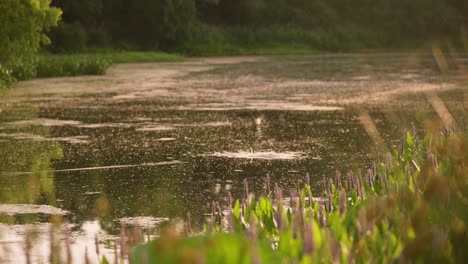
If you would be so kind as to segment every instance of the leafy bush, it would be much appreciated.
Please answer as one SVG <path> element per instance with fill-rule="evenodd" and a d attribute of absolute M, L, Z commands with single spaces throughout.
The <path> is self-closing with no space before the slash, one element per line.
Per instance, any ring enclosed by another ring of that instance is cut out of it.
<path fill-rule="evenodd" d="M 97 53 L 99 57 L 104 58 L 113 62 L 114 63 L 130 63 L 139 62 L 137 63 L 146 62 L 166 62 L 183 61 L 185 57 L 173 53 L 169 53 L 154 51 L 119 51 L 105 50 Z"/>
<path fill-rule="evenodd" d="M 84 50 L 87 44 L 88 38 L 88 33 L 80 24 L 76 23 L 74 24 L 60 23 L 56 28 L 52 29 L 49 35 L 52 43 L 48 46 L 48 50 L 55 52 L 79 52 Z"/>
<path fill-rule="evenodd" d="M 57 24 L 60 18 L 61 12 L 59 9 L 50 7 L 50 0 L 27 0 L 23 1 L 11 0 L 1 0 L 0 5 L 0 63 L 4 66 L 14 63 L 19 63 L 30 60 L 35 55 L 41 44 L 47 44 L 50 40 L 42 33 Z"/>
<path fill-rule="evenodd" d="M 287 53 L 303 52 L 305 49 L 310 52 L 319 47 L 319 36 L 317 33 L 296 28 L 284 27 L 269 28 L 265 27 L 261 28 L 237 27 L 223 27 L 225 28 L 211 26 L 203 23 L 198 23 L 194 26 L 191 44 L 187 46 L 184 52 L 193 55 L 217 55 L 256 54 L 262 54 L 277 53 L 283 51 Z"/>
<path fill-rule="evenodd" d="M 192 25 L 195 20 L 196 10 L 195 1 L 191 0 L 166 0 L 161 2 L 161 7 L 158 8 L 158 13 L 157 17 L 159 21 L 157 21 L 158 41 L 158 46 L 164 50 L 173 50 L 178 47 L 182 47 L 190 42 L 191 33 L 192 29 Z"/>
<path fill-rule="evenodd" d="M 15 79 L 17 81 L 27 80 L 36 77 L 37 58 L 36 58 L 28 60 L 24 60 L 20 63 L 16 63 L 11 65 L 10 67 L 11 69 L 12 75 Z"/>
<path fill-rule="evenodd" d="M 9 86 L 14 82 L 14 78 L 11 74 L 11 71 L 5 68 L 0 65 L 0 89 L 5 88 Z"/>
<path fill-rule="evenodd" d="M 104 74 L 107 69 L 111 64 L 111 60 L 95 56 L 61 55 L 63 56 L 45 56 L 40 58 L 37 65 L 37 77 L 53 77 L 66 76 L 89 75 L 99 75 Z"/>
<path fill-rule="evenodd" d="M 468 210 L 468 184 L 466 177 L 468 170 L 468 131 L 456 133 L 447 130 L 443 133 L 431 134 L 420 140 L 415 133 L 408 132 L 399 150 L 382 162 L 376 163 L 364 175 L 349 173 L 343 177 L 338 171 L 335 177 L 323 181 L 323 191 L 315 198 L 312 193 L 308 177 L 304 179 L 304 187 L 291 190 L 290 197 L 285 198 L 281 189 L 276 186 L 272 192 L 267 179 L 268 195 L 257 199 L 250 197 L 246 183 L 244 198 L 233 203 L 229 194 L 227 206 L 223 211 L 218 204 L 214 203 L 210 222 L 206 226 L 206 235 L 185 239 L 163 234 L 159 239 L 136 248 L 134 258 L 138 261 L 151 260 L 160 263 L 178 263 L 182 260 L 186 263 L 205 261 L 211 263 L 255 263 L 273 253 L 262 250 L 261 245 L 266 243 L 276 250 L 276 263 L 366 263 L 370 262 L 383 263 L 401 262 L 416 263 L 436 262 L 441 263 L 463 263 L 468 256 L 466 249 L 468 241 Z M 209 262 L 212 256 L 216 256 L 219 261 Z M 233 251 L 227 250 L 234 242 Z M 243 250 L 239 251 L 239 245 L 244 245 Z M 191 230 L 186 225 L 186 233 Z M 239 254 L 243 256 L 242 260 L 238 259 Z"/>
<path fill-rule="evenodd" d="M 50 43 L 44 32 L 57 24 L 61 15 L 60 9 L 50 7 L 50 0 L 26 0 L 22 1 L 14 0 L 1 0 L 0 5 L 0 87 L 10 85 L 16 79 L 22 80 L 34 76 L 34 60 L 40 45 Z"/>
<path fill-rule="evenodd" d="M 104 50 L 97 54 L 90 53 L 82 54 L 57 55 L 43 54 L 36 59 L 21 63 L 15 63 L 8 68 L 4 67 L 0 67 L 0 87 L 7 87 L 15 81 L 31 79 L 37 77 L 41 78 L 67 76 L 90 75 L 100 75 L 105 74 L 106 70 L 114 63 L 145 62 L 181 61 L 185 58 L 175 54 L 170 54 L 162 52 L 126 52 L 108 51 Z"/>
<path fill-rule="evenodd" d="M 107 14 L 103 25 L 108 29 L 116 43 L 127 43 L 138 48 L 170 50 L 175 51 L 189 43 L 192 25 L 195 20 L 196 11 L 194 0 L 144 0 L 140 1 L 114 1 L 105 11 Z M 122 13 L 120 8 L 124 8 L 126 12 Z M 113 6 L 121 6 L 117 9 Z"/>
<path fill-rule="evenodd" d="M 242 27 L 238 26 L 222 27 L 217 27 L 202 23 L 198 23 L 194 26 L 191 44 L 186 47 L 184 52 L 193 55 L 222 55 L 253 54 L 310 53 L 318 50 L 339 51 L 347 51 L 365 48 L 366 47 L 379 46 L 369 42 L 366 32 L 359 31 L 359 29 L 350 27 L 338 27 L 332 30 L 325 31 L 320 29 L 312 30 L 308 30 L 297 27 L 290 26 L 262 27 Z"/>
<path fill-rule="evenodd" d="M 111 46 L 112 40 L 109 34 L 109 33 L 106 32 L 102 30 L 91 30 L 87 33 L 88 35 L 88 45 L 94 47 L 100 47 L 104 48 L 109 47 Z"/>
<path fill-rule="evenodd" d="M 40 56 L 38 60 L 35 60 L 28 63 L 15 64 L 8 70 L 5 68 L 0 67 L 0 87 L 5 87 L 10 85 L 15 81 L 36 78 L 56 77 L 67 76 L 90 75 L 100 75 L 105 74 L 106 70 L 111 66 L 112 62 L 110 59 L 99 56 L 89 56 L 67 55 L 54 56 L 48 55 L 46 56 Z"/>

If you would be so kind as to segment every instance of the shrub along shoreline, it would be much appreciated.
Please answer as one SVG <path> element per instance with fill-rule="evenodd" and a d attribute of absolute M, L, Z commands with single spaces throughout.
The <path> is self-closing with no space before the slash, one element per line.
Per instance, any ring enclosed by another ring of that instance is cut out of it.
<path fill-rule="evenodd" d="M 88 52 L 66 53 L 49 53 L 45 52 L 41 53 L 34 58 L 25 62 L 17 63 L 4 67 L 0 64 L 0 89 L 11 86 L 14 82 L 38 78 L 63 77 L 87 75 L 101 75 L 105 74 L 107 69 L 114 64 L 123 63 L 177 62 L 183 61 L 190 57 L 199 57 L 204 56 L 208 57 L 221 56 L 245 56 L 308 55 L 315 54 L 326 51 L 320 51 L 304 43 L 277 43 L 273 42 L 261 45 L 257 44 L 223 43 L 212 44 L 208 43 L 193 46 L 191 50 L 181 53 L 170 53 L 162 51 L 143 51 L 133 50 L 119 51 L 103 49 L 93 50 L 92 49 Z M 356 49 L 348 52 L 378 52 L 378 50 Z M 406 51 L 411 50 L 389 49 L 381 49 L 385 52 L 392 51 Z"/>
<path fill-rule="evenodd" d="M 145 51 L 136 52 L 134 51 L 105 51 L 101 52 L 96 52 L 69 54 L 40 54 L 36 66 L 36 78 L 68 76 L 89 75 L 100 75 L 105 74 L 106 70 L 113 64 L 118 63 L 154 62 L 170 62 L 183 61 L 184 57 L 180 55 L 161 52 Z"/>
<path fill-rule="evenodd" d="M 8 69 L 0 66 L 0 88 L 10 87 L 14 82 L 37 78 L 62 77 L 88 75 L 103 75 L 110 66 L 116 63 L 156 62 L 175 62 L 182 61 L 186 58 L 182 55 L 153 51 L 103 51 L 99 52 L 80 53 L 70 54 L 56 54 L 42 53 L 34 59 L 29 61 L 11 65 Z"/>
<path fill-rule="evenodd" d="M 344 52 L 413 51 L 430 50 L 433 43 L 412 41 L 405 44 L 401 42 L 397 45 L 386 45 L 377 41 L 379 37 L 373 35 L 369 32 L 348 32 L 344 30 L 336 32 L 330 32 L 307 30 L 296 27 L 279 26 L 270 28 L 266 27 L 253 29 L 239 26 L 219 27 L 198 23 L 197 30 L 193 32 L 189 42 L 182 45 L 163 51 L 157 48 L 150 48 L 142 49 L 128 44 L 116 43 L 115 45 L 93 46 L 81 45 L 79 49 L 62 50 L 53 48 L 59 44 L 54 43 L 54 37 L 51 45 L 43 47 L 39 55 L 34 55 L 27 59 L 19 60 L 4 66 L 0 65 L 0 88 L 9 86 L 16 81 L 37 78 L 104 74 L 113 63 L 153 62 L 172 62 L 183 61 L 186 57 L 209 56 L 266 55 L 299 55 L 314 54 L 322 52 Z M 443 49 L 447 43 L 441 43 Z M 66 43 L 75 43 L 71 40 Z"/>

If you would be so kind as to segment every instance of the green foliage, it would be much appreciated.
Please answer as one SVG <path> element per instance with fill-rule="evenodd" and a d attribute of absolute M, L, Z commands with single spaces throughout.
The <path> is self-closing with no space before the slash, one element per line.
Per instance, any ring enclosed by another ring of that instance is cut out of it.
<path fill-rule="evenodd" d="M 186 43 L 190 43 L 191 33 L 191 27 L 194 21 L 196 12 L 194 0 L 163 0 L 161 3 L 160 15 L 156 17 L 159 18 L 157 32 L 159 36 L 158 42 L 158 46 L 164 50 L 171 50 L 178 46 L 182 46 Z"/>
<path fill-rule="evenodd" d="M 134 253 L 135 263 L 205 263 L 209 264 L 222 263 L 230 264 L 253 263 L 282 263 L 277 252 L 275 252 L 267 241 L 246 240 L 241 234 L 223 234 L 211 236 L 200 236 L 182 240 L 175 235 L 170 233 L 164 235 L 165 240 L 156 240 L 137 248 Z M 161 252 L 161 254 L 152 254 L 149 252 Z"/>
<path fill-rule="evenodd" d="M 86 28 L 88 32 L 106 32 L 114 41 L 114 43 L 128 43 L 138 48 L 172 50 L 177 50 L 189 42 L 191 35 L 191 28 L 194 21 L 196 13 L 195 4 L 193 0 L 138 0 L 134 1 L 114 0 L 100 0 L 96 1 L 85 1 L 78 4 L 80 8 L 75 8 L 77 4 L 72 1 L 56 1 L 55 4 L 65 10 L 64 22 L 71 23 L 78 22 Z M 69 9 L 70 15 L 66 15 Z"/>
<path fill-rule="evenodd" d="M 49 35 L 52 44 L 48 46 L 48 50 L 55 52 L 78 52 L 83 51 L 86 47 L 88 39 L 88 33 L 80 24 L 76 23 L 74 24 L 60 23 L 57 28 L 52 29 Z"/>
<path fill-rule="evenodd" d="M 6 67 L 13 63 L 20 63 L 24 61 L 29 61 L 35 55 L 41 44 L 48 44 L 49 40 L 44 32 L 58 23 L 61 13 L 59 9 L 50 7 L 50 0 L 1 0 L 0 5 L 0 64 Z"/>
<path fill-rule="evenodd" d="M 108 60 L 110 60 L 114 63 L 124 63 L 145 62 L 172 62 L 183 61 L 184 57 L 180 55 L 175 54 L 171 54 L 163 52 L 149 51 L 109 51 L 103 50 L 105 51 L 98 51 L 93 53 L 85 54 L 91 56 L 99 56 Z"/>
<path fill-rule="evenodd" d="M 20 81 L 30 79 L 36 77 L 36 68 L 38 60 L 36 57 L 34 57 L 27 60 L 22 60 L 24 61 L 14 63 L 10 65 L 10 68 L 15 81 Z"/>
<path fill-rule="evenodd" d="M 138 263 L 145 259 L 159 263 L 194 262 L 212 254 L 223 257 L 213 259 L 213 263 L 257 263 L 256 258 L 271 256 L 271 252 L 264 252 L 260 245 L 268 244 L 275 249 L 276 260 L 282 263 L 332 263 L 340 262 L 365 263 L 369 262 L 384 263 L 400 262 L 419 263 L 433 262 L 444 263 L 461 263 L 467 258 L 466 247 L 468 240 L 468 211 L 468 184 L 466 177 L 468 170 L 468 134 L 465 130 L 456 133 L 448 130 L 444 133 L 432 133 L 421 139 L 413 132 L 408 132 L 402 143 L 402 148 L 383 163 L 373 165 L 365 175 L 356 175 L 350 172 L 344 177 L 339 173 L 324 183 L 323 196 L 314 198 L 308 185 L 291 193 L 291 199 L 284 199 L 281 189 L 276 186 L 274 198 L 270 197 L 237 200 L 233 207 L 228 206 L 225 210 L 215 209 L 208 225 L 208 234 L 185 239 L 174 235 L 168 236 L 163 234 L 161 238 L 136 249 L 135 256 Z M 234 236 L 237 243 L 258 248 L 240 253 L 237 245 L 232 245 Z M 245 256 L 245 260 L 238 260 L 239 255 Z M 232 247 L 232 252 L 222 250 Z"/>
<path fill-rule="evenodd" d="M 22 80 L 34 76 L 34 64 L 36 52 L 42 44 L 48 44 L 49 40 L 44 32 L 56 25 L 60 18 L 61 12 L 59 9 L 50 7 L 50 0 L 1 0 L 0 6 L 0 87 L 4 87 L 10 85 L 16 79 Z"/>
<path fill-rule="evenodd" d="M 337 52 L 349 51 L 361 49 L 368 47 L 376 47 L 383 45 L 376 41 L 371 41 L 377 37 L 369 33 L 352 26 L 338 27 L 332 30 L 309 30 L 296 26 L 286 26 L 280 25 L 273 27 L 262 26 L 257 27 L 239 26 L 213 26 L 203 23 L 197 23 L 193 30 L 193 35 L 191 43 L 182 52 L 192 55 L 234 55 L 255 54 L 259 55 L 270 54 L 308 54 L 322 50 Z"/>
<path fill-rule="evenodd" d="M 92 75 L 100 75 L 105 74 L 106 70 L 111 66 L 112 62 L 111 60 L 102 56 L 84 55 L 58 55 L 54 56 L 50 55 L 44 56 L 44 55 L 32 61 L 20 63 L 11 65 L 9 71 L 3 70 L 0 76 L 0 80 L 4 78 L 5 86 L 11 84 L 15 81 L 22 80 L 26 80 L 34 78 L 56 77 L 65 76 Z"/>
<path fill-rule="evenodd" d="M 110 60 L 96 56 L 63 55 L 61 56 L 44 56 L 39 59 L 37 66 L 37 77 L 51 77 L 66 76 L 89 75 L 100 75 L 104 74 L 107 69 L 111 64 Z"/>
<path fill-rule="evenodd" d="M 297 50 L 309 50 L 346 51 L 374 48 L 414 48 L 436 39 L 460 39 L 459 33 L 468 16 L 467 6 L 462 0 L 417 0 L 413 1 L 401 0 L 381 0 L 376 2 L 367 0 L 346 1 L 334 0 L 269 0 L 138 0 L 134 1 L 114 0 L 92 0 L 78 1 L 54 0 L 53 4 L 64 10 L 64 20 L 67 25 L 81 25 L 89 37 L 88 45 L 107 48 L 128 47 L 135 49 L 162 50 L 176 52 L 184 52 L 195 55 L 287 53 Z M 77 28 L 64 31 L 58 30 L 51 33 L 52 38 L 57 40 L 54 50 L 74 51 L 78 48 L 69 48 L 75 42 L 62 40 L 79 39 L 76 43 L 81 50 L 83 42 Z"/>
<path fill-rule="evenodd" d="M 303 54 L 310 53 L 319 49 L 322 45 L 320 42 L 320 35 L 297 28 L 278 27 L 276 28 L 257 28 L 257 29 L 245 27 L 215 27 L 202 23 L 198 23 L 194 28 L 192 42 L 184 50 L 185 53 L 193 55 L 219 55 L 266 54 Z"/>
<path fill-rule="evenodd" d="M 90 75 L 100 75 L 105 74 L 106 70 L 114 63 L 151 62 L 160 62 L 183 61 L 184 57 L 174 54 L 170 54 L 162 52 L 127 52 L 102 50 L 94 53 L 83 53 L 64 55 L 41 54 L 35 59 L 28 62 L 24 61 L 22 63 L 12 64 L 8 69 L 0 66 L 0 88 L 4 88 L 10 85 L 15 81 L 20 80 L 25 80 L 38 77 L 39 78 L 67 76 Z"/>
<path fill-rule="evenodd" d="M 12 75 L 11 76 L 11 71 L 5 68 L 0 65 L 0 89 L 5 88 L 12 84 L 14 81 L 14 79 Z"/>

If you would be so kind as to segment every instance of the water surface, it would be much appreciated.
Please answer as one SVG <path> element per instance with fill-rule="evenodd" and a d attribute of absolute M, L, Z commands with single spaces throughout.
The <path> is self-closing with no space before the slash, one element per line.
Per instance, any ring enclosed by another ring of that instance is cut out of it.
<path fill-rule="evenodd" d="M 466 101 L 466 76 L 457 71 L 468 64 L 467 57 L 454 57 L 449 60 L 450 70 L 441 72 L 432 56 L 403 54 L 361 55 L 296 56 L 265 58 L 226 58 L 196 59 L 181 63 L 141 64 L 125 64 L 112 67 L 106 76 L 44 79 L 23 82 L 3 93 L 0 102 L 0 224 L 0 261 L 16 263 L 21 254 L 6 254 L 21 251 L 25 234 L 32 224 L 39 230 L 38 239 L 47 244 L 47 224 L 60 215 L 70 222 L 75 259 L 82 259 L 86 246 L 94 253 L 94 238 L 98 235 L 102 254 L 113 258 L 112 241 L 117 240 L 122 226 L 137 222 L 149 227 L 157 227 L 166 223 L 179 224 L 189 212 L 194 230 L 200 230 L 213 201 L 224 203 L 228 190 L 237 198 L 242 196 L 244 179 L 248 179 L 250 191 L 259 194 L 265 193 L 265 178 L 268 173 L 273 181 L 289 191 L 309 172 L 314 191 L 319 194 L 323 178 L 335 176 L 336 170 L 362 172 L 396 145 L 412 122 L 421 130 L 425 128 L 427 119 L 439 120 L 439 112 L 430 98 L 438 98 L 457 122 L 463 118 Z M 37 249 L 36 260 L 47 259 L 48 247 Z"/>

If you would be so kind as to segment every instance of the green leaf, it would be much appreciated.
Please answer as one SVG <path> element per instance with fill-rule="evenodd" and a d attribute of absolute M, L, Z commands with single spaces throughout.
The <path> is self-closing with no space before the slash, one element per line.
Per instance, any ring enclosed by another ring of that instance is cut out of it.
<path fill-rule="evenodd" d="M 316 248 L 320 248 L 322 244 L 323 240 L 322 235 L 322 230 L 319 225 L 317 221 L 313 220 L 312 219 L 312 224 L 314 240 Z"/>
<path fill-rule="evenodd" d="M 105 256 L 103 256 L 101 262 L 101 264 L 109 264 L 108 260 L 107 259 Z"/>
<path fill-rule="evenodd" d="M 238 200 L 236 200 L 233 210 L 233 215 L 236 219 L 240 220 L 240 201 Z"/>
<path fill-rule="evenodd" d="M 408 147 L 413 147 L 414 145 L 414 141 L 412 136 L 410 132 L 408 131 L 406 135 L 406 143 Z"/>
<path fill-rule="evenodd" d="M 230 264 L 253 263 L 255 259 L 262 263 L 269 263 L 278 264 L 283 263 L 283 258 L 279 253 L 273 250 L 269 241 L 259 240 L 261 241 L 254 241 L 242 234 L 237 234 L 220 234 L 208 236 L 196 236 L 182 240 L 178 237 L 168 236 L 162 236 L 158 239 L 136 247 L 133 253 L 133 263 L 165 263 L 169 264 L 184 263 L 196 263 L 200 262 L 210 264 L 226 263 Z"/>

